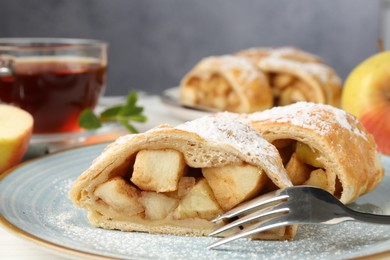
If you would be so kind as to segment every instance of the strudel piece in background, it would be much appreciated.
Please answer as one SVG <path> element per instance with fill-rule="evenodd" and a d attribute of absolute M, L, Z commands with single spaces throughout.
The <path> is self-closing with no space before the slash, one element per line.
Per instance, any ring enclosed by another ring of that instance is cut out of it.
<path fill-rule="evenodd" d="M 374 189 L 380 183 L 384 176 L 384 171 L 376 148 L 376 144 L 373 138 L 354 116 L 340 109 L 327 105 L 304 102 L 300 102 L 287 106 L 277 107 L 261 112 L 254 113 L 246 116 L 245 120 L 261 133 L 263 137 L 276 146 L 282 158 L 287 172 L 294 185 L 304 184 L 318 186 L 327 190 L 336 196 L 344 203 L 352 202 L 360 196 Z"/>
<path fill-rule="evenodd" d="M 213 108 L 222 111 L 227 111 L 243 113 L 248 113 L 262 110 L 272 107 L 273 103 L 273 95 L 265 75 L 261 71 L 257 70 L 253 64 L 246 59 L 241 57 L 228 55 L 222 56 L 213 56 L 202 59 L 182 80 L 180 86 L 180 95 L 179 100 L 181 104 L 188 106 L 201 106 Z"/>
<path fill-rule="evenodd" d="M 89 222 L 93 225 L 107 229 L 116 229 L 126 231 L 137 231 L 154 233 L 199 236 L 208 234 L 224 223 L 213 223 L 209 220 L 245 201 L 260 195 L 272 189 L 286 187 L 292 185 L 284 168 L 279 154 L 276 148 L 264 139 L 251 127 L 238 120 L 238 115 L 227 113 L 221 113 L 217 115 L 202 118 L 182 124 L 177 127 L 161 126 L 144 133 L 124 136 L 109 145 L 84 173 L 75 182 L 70 193 L 70 197 L 74 204 L 87 210 Z M 256 235 L 260 239 L 292 239 L 296 232 L 296 226 L 288 226 Z"/>
<path fill-rule="evenodd" d="M 337 107 L 340 106 L 340 101 L 342 81 L 333 69 L 327 65 L 317 56 L 299 49 L 290 47 L 282 47 L 280 48 L 252 48 L 240 51 L 236 55 L 241 57 L 245 57 L 249 60 L 261 71 L 267 75 L 274 97 L 274 106 L 286 105 L 301 101 L 305 101 L 317 103 L 329 104 Z"/>

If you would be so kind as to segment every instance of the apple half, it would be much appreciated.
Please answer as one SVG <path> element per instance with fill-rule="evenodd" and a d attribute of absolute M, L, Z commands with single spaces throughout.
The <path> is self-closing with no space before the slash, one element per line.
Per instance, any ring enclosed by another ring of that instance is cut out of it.
<path fill-rule="evenodd" d="M 19 163 L 26 152 L 32 134 L 33 124 L 33 117 L 27 112 L 17 107 L 10 105 L 4 104 L 0 104 L 0 173 L 5 171 L 9 169 Z"/>
<path fill-rule="evenodd" d="M 360 64 L 350 73 L 345 82 L 342 94 L 342 108 L 347 111 L 355 115 L 366 128 L 374 137 L 380 152 L 384 154 L 390 155 L 390 51 L 386 51 L 377 54 L 365 60 Z"/>

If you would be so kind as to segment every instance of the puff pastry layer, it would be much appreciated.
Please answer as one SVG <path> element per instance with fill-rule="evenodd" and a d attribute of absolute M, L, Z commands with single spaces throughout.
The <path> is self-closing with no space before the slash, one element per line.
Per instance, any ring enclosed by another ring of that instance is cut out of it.
<path fill-rule="evenodd" d="M 360 196 L 376 188 L 383 178 L 384 173 L 373 137 L 366 130 L 355 117 L 338 108 L 328 105 L 305 102 L 296 103 L 250 114 L 237 114 L 225 112 L 191 121 L 175 127 L 164 125 L 155 128 L 145 133 L 123 136 L 108 146 L 84 173 L 75 182 L 70 193 L 70 197 L 74 204 L 87 210 L 89 222 L 94 226 L 110 229 L 167 234 L 204 236 L 224 223 L 211 223 L 211 219 L 245 201 L 275 189 L 304 184 L 322 187 L 332 193 L 344 203 L 352 202 Z M 297 231 L 297 225 L 275 229 L 255 236 L 256 239 L 292 239 Z"/>
<path fill-rule="evenodd" d="M 300 101 L 305 101 L 317 103 L 329 104 L 337 107 L 340 106 L 340 100 L 342 84 L 341 80 L 332 68 L 327 65 L 318 57 L 314 55 L 296 48 L 288 47 L 283 47 L 279 48 L 252 48 L 238 52 L 236 55 L 248 58 L 258 69 L 266 74 L 273 92 L 274 98 L 274 106 L 291 104 Z"/>
<path fill-rule="evenodd" d="M 266 109 L 272 107 L 273 101 L 273 97 L 272 92 L 265 75 L 246 59 L 241 57 L 228 55 L 222 56 L 213 56 L 202 59 L 182 80 L 180 86 L 180 103 L 189 106 L 194 106 L 199 105 L 217 109 L 221 111 L 227 111 L 243 113 L 247 113 Z"/>
<path fill-rule="evenodd" d="M 206 235 L 223 223 L 211 223 L 211 219 L 245 201 L 273 189 L 292 185 L 284 168 L 277 149 L 263 138 L 252 127 L 237 120 L 237 115 L 226 113 L 198 119 L 181 125 L 175 128 L 168 126 L 162 126 L 141 134 L 124 136 L 108 146 L 92 164 L 76 181 L 70 192 L 70 197 L 74 204 L 87 210 L 89 222 L 94 226 L 110 229 L 184 235 Z M 266 239 L 289 239 L 295 236 L 296 226 L 290 226 L 260 234 L 255 238 Z"/>
<path fill-rule="evenodd" d="M 242 113 L 249 113 L 263 110 L 276 106 L 286 105 L 301 101 L 328 104 L 339 107 L 342 87 L 342 81 L 333 69 L 327 65 L 317 56 L 299 49 L 291 47 L 281 47 L 279 48 L 251 48 L 227 55 L 207 57 L 198 62 L 183 78 L 180 84 L 179 95 L 180 104 L 188 106 L 212 108 L 221 111 L 228 111 Z"/>
<path fill-rule="evenodd" d="M 277 107 L 261 112 L 254 113 L 245 117 L 248 123 L 252 125 L 266 139 L 277 147 L 282 157 L 286 169 L 294 185 L 305 184 L 319 186 L 327 190 L 336 196 L 344 203 L 350 203 L 360 196 L 374 189 L 383 180 L 384 172 L 374 139 L 354 116 L 342 110 L 329 105 L 317 104 L 306 102 L 300 102 L 287 106 Z"/>

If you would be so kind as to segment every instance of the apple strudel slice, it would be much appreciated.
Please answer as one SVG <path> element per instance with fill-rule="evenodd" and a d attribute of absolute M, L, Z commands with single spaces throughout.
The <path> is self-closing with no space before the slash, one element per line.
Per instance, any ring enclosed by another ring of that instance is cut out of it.
<path fill-rule="evenodd" d="M 260 134 L 247 124 L 240 122 L 238 115 L 225 112 L 188 122 L 174 128 L 169 126 L 161 126 L 144 133 L 124 136 L 109 145 L 84 173 L 76 180 L 70 192 L 70 197 L 75 205 L 87 209 L 89 222 L 93 225 L 102 228 L 165 234 L 188 235 L 202 236 L 208 234 L 224 223 L 211 223 L 211 219 L 245 201 L 278 187 L 286 187 L 292 185 L 284 168 L 278 150 L 263 138 Z M 296 232 L 296 226 L 288 226 L 257 235 L 256 239 L 292 239 Z"/>
<path fill-rule="evenodd" d="M 328 105 L 305 102 L 298 102 L 288 106 L 277 107 L 261 112 L 250 114 L 245 119 L 270 142 L 276 146 L 281 156 L 287 172 L 294 185 L 307 184 L 321 187 L 338 197 L 342 203 L 352 202 L 360 196 L 374 189 L 380 183 L 384 176 L 384 171 L 376 148 L 376 144 L 373 138 L 354 116 L 340 109 Z"/>
<path fill-rule="evenodd" d="M 341 80 L 334 70 L 323 62 L 319 57 L 296 48 L 288 47 L 282 47 L 280 48 L 253 48 L 241 51 L 237 53 L 238 56 L 245 57 L 253 63 L 257 68 L 268 76 L 269 83 L 272 89 L 274 97 L 274 106 L 286 105 L 301 101 L 305 101 L 317 103 L 329 104 L 335 106 L 340 106 L 341 89 L 342 85 Z"/>
<path fill-rule="evenodd" d="M 243 113 L 248 113 L 261 110 L 272 107 L 273 103 L 273 96 L 269 85 L 265 75 L 260 71 L 250 62 L 244 58 L 230 55 L 214 56 L 205 58 L 198 62 L 192 70 L 185 75 L 181 82 L 179 90 L 180 95 L 179 98 L 180 103 L 187 106 L 202 106 L 216 109 L 220 111 L 227 111 Z"/>

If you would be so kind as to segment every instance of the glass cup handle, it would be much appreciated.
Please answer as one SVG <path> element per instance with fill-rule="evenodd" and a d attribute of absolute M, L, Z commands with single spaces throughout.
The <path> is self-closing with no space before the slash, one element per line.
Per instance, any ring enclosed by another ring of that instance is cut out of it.
<path fill-rule="evenodd" d="M 12 56 L 8 55 L 0 55 L 0 77 L 5 77 L 10 76 L 13 74 L 14 64 L 14 59 Z"/>

